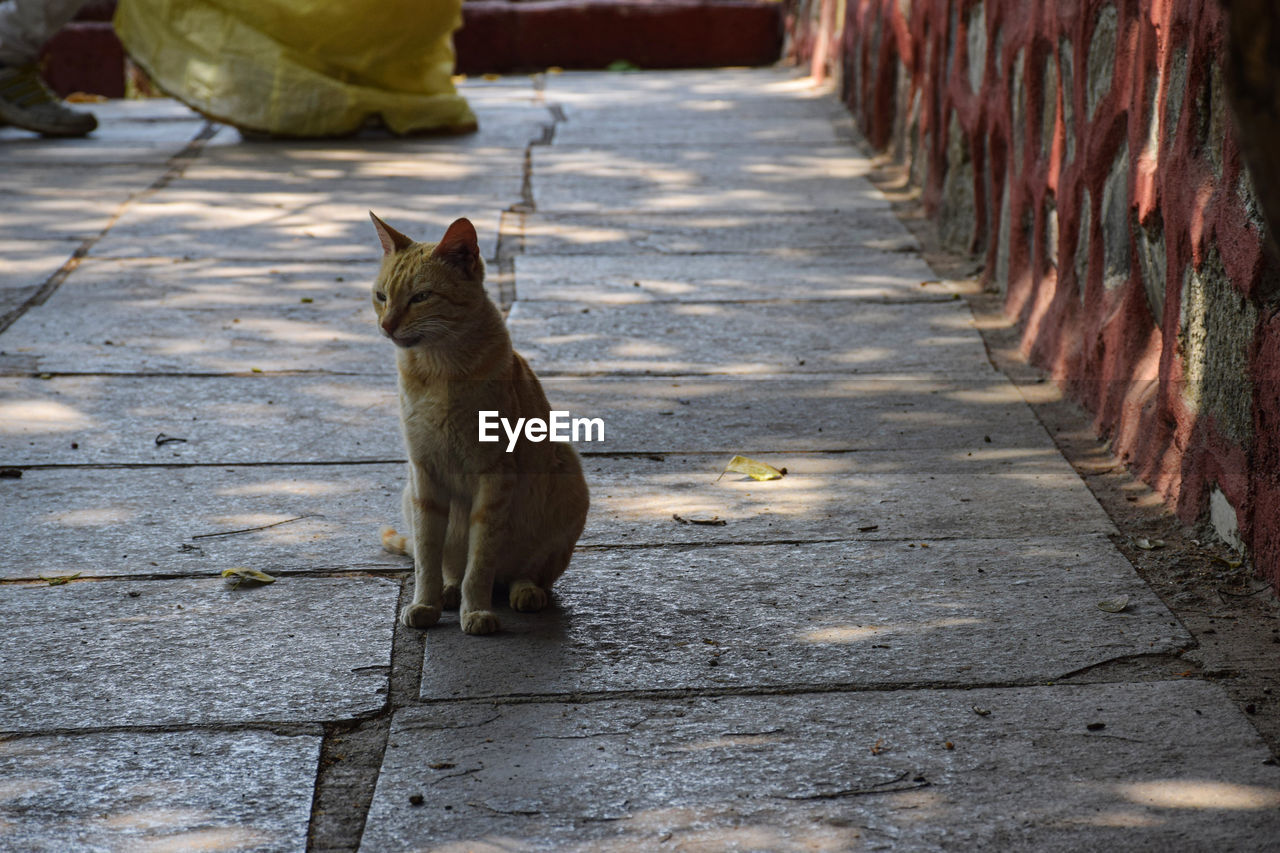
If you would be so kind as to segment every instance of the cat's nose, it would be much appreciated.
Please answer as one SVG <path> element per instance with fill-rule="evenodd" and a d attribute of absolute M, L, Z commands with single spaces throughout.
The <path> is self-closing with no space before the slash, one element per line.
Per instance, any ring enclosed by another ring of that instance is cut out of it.
<path fill-rule="evenodd" d="M 394 321 L 390 316 L 381 320 L 381 328 L 389 335 L 392 333 L 396 325 Z"/>

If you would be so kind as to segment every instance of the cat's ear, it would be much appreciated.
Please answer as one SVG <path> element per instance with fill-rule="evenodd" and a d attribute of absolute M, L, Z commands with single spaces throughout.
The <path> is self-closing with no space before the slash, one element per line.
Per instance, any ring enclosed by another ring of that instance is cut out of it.
<path fill-rule="evenodd" d="M 413 240 L 387 225 L 370 210 L 369 215 L 377 232 L 384 254 L 388 255 L 401 250 L 412 244 Z"/>
<path fill-rule="evenodd" d="M 467 218 L 459 218 L 451 224 L 433 251 L 432 256 L 453 266 L 473 278 L 478 274 L 481 262 L 477 236 L 474 226 Z"/>

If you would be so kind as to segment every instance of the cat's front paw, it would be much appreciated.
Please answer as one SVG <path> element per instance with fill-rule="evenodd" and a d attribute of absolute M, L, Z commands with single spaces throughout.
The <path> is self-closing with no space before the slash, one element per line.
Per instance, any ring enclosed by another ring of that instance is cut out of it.
<path fill-rule="evenodd" d="M 460 586 L 451 584 L 445 584 L 442 590 L 442 605 L 444 610 L 454 610 L 459 608 L 461 600 Z"/>
<path fill-rule="evenodd" d="M 461 619 L 461 627 L 465 633 L 473 635 L 484 635 L 496 632 L 500 626 L 496 614 L 491 611 L 476 610 L 464 613 Z"/>
<path fill-rule="evenodd" d="M 522 612 L 535 612 L 544 609 L 548 602 L 548 596 L 546 590 L 534 584 L 525 582 L 513 584 L 509 592 L 509 602 L 512 609 Z"/>
<path fill-rule="evenodd" d="M 425 629 L 431 627 L 441 618 L 441 608 L 415 603 L 407 606 L 401 611 L 400 620 L 407 627 L 418 629 Z"/>

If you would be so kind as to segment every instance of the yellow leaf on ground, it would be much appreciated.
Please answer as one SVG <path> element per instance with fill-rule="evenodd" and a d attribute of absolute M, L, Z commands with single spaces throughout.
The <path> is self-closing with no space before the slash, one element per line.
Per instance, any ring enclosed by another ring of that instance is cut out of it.
<path fill-rule="evenodd" d="M 261 571 L 245 567 L 225 568 L 221 573 L 222 577 L 229 580 L 234 578 L 234 587 L 243 582 L 262 584 L 272 584 L 276 579 L 272 576 Z"/>
<path fill-rule="evenodd" d="M 758 481 L 764 481 L 778 479 L 785 475 L 785 469 L 780 470 L 770 465 L 735 454 L 724 470 L 725 473 L 732 472 L 744 474 Z"/>

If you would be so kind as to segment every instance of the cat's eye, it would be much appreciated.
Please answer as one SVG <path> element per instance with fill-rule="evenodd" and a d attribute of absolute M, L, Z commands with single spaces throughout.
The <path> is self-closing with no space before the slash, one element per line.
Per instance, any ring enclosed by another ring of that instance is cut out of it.
<path fill-rule="evenodd" d="M 412 296 L 410 300 L 410 304 L 417 304 L 424 301 L 430 297 L 431 293 L 430 291 L 420 291 Z"/>
<path fill-rule="evenodd" d="M 375 299 L 379 302 L 386 302 L 386 294 L 383 292 L 374 292 Z"/>

